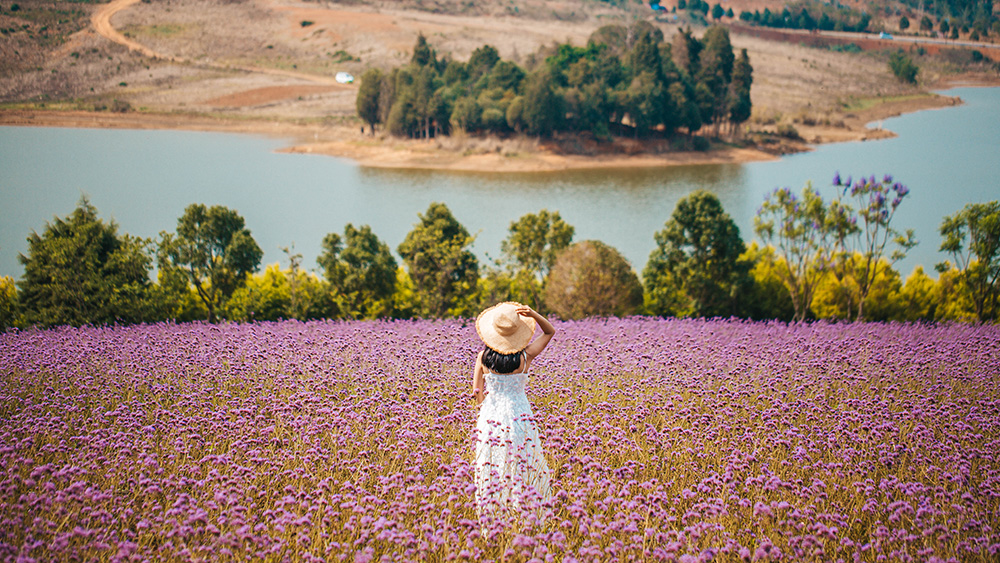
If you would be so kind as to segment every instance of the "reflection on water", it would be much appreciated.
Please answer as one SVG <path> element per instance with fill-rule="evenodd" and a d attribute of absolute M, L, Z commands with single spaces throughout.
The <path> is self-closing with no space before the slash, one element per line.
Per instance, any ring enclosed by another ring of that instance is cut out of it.
<path fill-rule="evenodd" d="M 744 169 L 738 165 L 706 165 L 668 168 L 637 168 L 516 174 L 448 173 L 435 171 L 362 169 L 358 176 L 367 189 L 361 191 L 371 204 L 391 212 L 387 207 L 407 209 L 409 216 L 400 218 L 403 223 L 397 231 L 400 241 L 417 219 L 411 210 L 423 211 L 431 201 L 444 201 L 459 220 L 477 236 L 475 247 L 481 256 L 497 257 L 501 240 L 506 237 L 509 224 L 524 214 L 546 209 L 559 211 L 563 218 L 576 228 L 576 240 L 599 239 L 621 250 L 637 270 L 641 269 L 654 245 L 653 233 L 662 228 L 679 199 L 696 189 L 705 189 L 719 196 L 726 208 L 745 206 Z"/>
<path fill-rule="evenodd" d="M 476 238 L 474 249 L 481 258 L 496 258 L 511 221 L 543 208 L 558 212 L 576 229 L 576 240 L 599 239 L 619 249 L 640 272 L 654 246 L 654 233 L 662 228 L 679 199 L 697 188 L 714 192 L 737 223 L 745 240 L 753 240 L 752 219 L 765 194 L 779 185 L 799 190 L 809 179 L 828 198 L 835 194 L 828 182 L 835 172 L 858 175 L 893 173 L 911 188 L 911 195 L 897 214 L 898 227 L 915 227 L 920 244 L 899 267 L 904 276 L 918 263 L 929 269 L 941 259 L 937 229 L 943 216 L 961 208 L 966 203 L 1000 198 L 1000 126 L 1000 88 L 964 89 L 947 92 L 965 98 L 967 105 L 887 119 L 883 125 L 901 136 L 892 140 L 831 145 L 775 161 L 746 164 L 502 174 L 361 168 L 345 160 L 313 155 L 275 153 L 283 142 L 250 136 L 176 131 L 143 131 L 0 127 L 0 275 L 21 276 L 16 254 L 27 251 L 25 239 L 32 230 L 41 231 L 46 220 L 69 213 L 83 192 L 105 217 L 118 221 L 121 231 L 148 238 L 173 229 L 185 206 L 195 202 L 226 205 L 241 212 L 265 254 L 265 264 L 285 260 L 280 248 L 292 244 L 312 268 L 326 232 L 342 232 L 345 223 L 369 224 L 394 250 L 431 202 L 444 202 Z"/>

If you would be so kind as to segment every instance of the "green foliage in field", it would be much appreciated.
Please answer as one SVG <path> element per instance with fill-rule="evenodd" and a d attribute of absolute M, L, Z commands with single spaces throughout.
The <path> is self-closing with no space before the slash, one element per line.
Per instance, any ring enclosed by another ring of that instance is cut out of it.
<path fill-rule="evenodd" d="M 432 204 L 397 249 L 406 267 L 399 266 L 386 245 L 366 226 L 345 225 L 344 234 L 328 233 L 318 260 L 325 277 L 301 270 L 302 256 L 287 249 L 288 269 L 275 264 L 256 274 L 261 252 L 236 212 L 220 207 L 188 206 L 175 234 L 163 233 L 154 253 L 153 242 L 119 234 L 115 225 L 98 220 L 96 209 L 84 200 L 72 214 L 47 225 L 43 235 L 31 234 L 23 279 L 0 278 L 0 331 L 13 327 L 205 320 L 351 319 L 468 317 L 497 301 L 516 300 L 566 319 L 597 315 L 715 316 L 789 320 L 828 319 L 888 321 L 996 321 L 1000 307 L 1000 203 L 972 204 L 943 221 L 941 248 L 955 260 L 939 264 L 937 281 L 918 268 L 905 279 L 892 266 L 914 243 L 911 235 L 893 228 L 892 215 L 909 190 L 889 178 L 861 178 L 829 203 L 810 184 L 798 195 L 784 188 L 768 195 L 754 224 L 761 241 L 745 246 L 737 228 L 714 195 L 699 191 L 681 200 L 663 230 L 653 235 L 657 245 L 643 271 L 644 286 L 618 251 L 596 240 L 570 245 L 575 229 L 555 213 L 544 209 L 512 221 L 499 258 L 483 269 L 469 248 L 474 239 L 442 203 Z M 161 263 L 154 283 L 147 277 L 154 254 Z"/>

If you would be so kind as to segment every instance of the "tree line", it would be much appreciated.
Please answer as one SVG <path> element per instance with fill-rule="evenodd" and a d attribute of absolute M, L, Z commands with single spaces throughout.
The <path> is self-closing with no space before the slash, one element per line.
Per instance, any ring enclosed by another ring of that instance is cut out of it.
<path fill-rule="evenodd" d="M 357 113 L 373 133 L 381 126 L 395 137 L 428 138 L 460 131 L 469 134 L 523 134 L 544 137 L 559 133 L 585 133 L 604 140 L 615 134 L 672 136 L 681 129 L 690 134 L 712 124 L 716 136 L 725 128 L 733 129 L 751 116 L 752 68 L 745 48 L 735 55 L 726 28 L 718 26 L 709 28 L 700 39 L 683 29 L 667 44 L 661 30 L 642 20 L 630 26 L 608 25 L 596 30 L 584 48 L 559 43 L 544 61 L 523 68 L 511 60 L 502 60 L 494 47 L 485 45 L 475 50 L 467 62 L 438 57 L 423 35 L 419 35 L 409 64 L 386 71 L 373 68 L 363 73 L 356 100 Z"/>
<path fill-rule="evenodd" d="M 739 15 L 740 20 L 750 24 L 764 27 L 828 31 L 867 32 L 872 17 L 866 12 L 859 13 L 847 7 L 830 5 L 817 5 L 814 9 L 820 12 L 818 19 L 804 6 L 798 9 L 786 7 L 780 12 L 773 12 L 766 7 L 762 12 L 756 9 L 752 12 L 744 10 Z"/>
<path fill-rule="evenodd" d="M 18 256 L 25 269 L 20 281 L 0 277 L 0 329 L 15 327 L 205 320 L 210 321 L 470 317 L 496 301 L 517 300 L 564 319 L 641 314 L 686 317 L 733 317 L 795 321 L 814 319 L 932 321 L 951 320 L 996 321 L 1000 306 L 1000 202 L 970 204 L 941 222 L 941 248 L 952 260 L 935 266 L 941 275 L 934 281 L 919 267 L 904 281 L 892 266 L 916 244 L 911 231 L 899 231 L 892 221 L 910 191 L 890 176 L 848 179 L 834 178 L 835 196 L 828 201 L 809 183 L 798 193 L 783 187 L 767 195 L 755 219 L 754 230 L 760 240 L 747 244 L 715 195 L 699 190 L 681 199 L 662 230 L 654 234 L 656 245 L 639 277 L 618 250 L 596 240 L 573 241 L 575 230 L 558 213 L 542 209 L 511 222 L 498 259 L 483 263 L 470 250 L 475 239 L 442 202 L 431 204 L 396 250 L 403 263 L 399 264 L 388 246 L 365 225 L 325 235 L 317 262 L 320 273 L 304 270 L 301 255 L 286 247 L 287 269 L 274 264 L 259 272 L 262 252 L 238 212 L 222 206 L 189 205 L 172 232 L 162 232 L 156 241 L 119 233 L 116 223 L 104 221 L 85 198 L 68 217 L 58 217 L 28 238 L 28 252 Z M 149 278 L 155 261 L 156 281 Z"/>

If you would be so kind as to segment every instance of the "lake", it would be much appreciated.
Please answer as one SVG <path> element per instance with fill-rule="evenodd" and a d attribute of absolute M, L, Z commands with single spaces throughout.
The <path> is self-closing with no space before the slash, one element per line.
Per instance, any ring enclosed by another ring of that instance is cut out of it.
<path fill-rule="evenodd" d="M 246 135 L 175 131 L 0 127 L 0 275 L 20 276 L 23 270 L 16 257 L 27 250 L 26 238 L 32 230 L 40 232 L 53 217 L 69 214 L 84 193 L 105 219 L 115 219 L 121 231 L 148 238 L 173 229 L 188 203 L 221 204 L 240 211 L 264 253 L 264 263 L 287 262 L 280 248 L 291 245 L 304 256 L 304 266 L 313 269 L 325 233 L 343 231 L 345 223 L 366 224 L 394 250 L 431 202 L 444 202 L 476 238 L 474 249 L 481 260 L 497 258 L 511 220 L 541 209 L 557 210 L 576 230 L 575 240 L 598 239 L 620 250 L 640 273 L 655 244 L 653 234 L 662 228 L 679 199 L 699 187 L 716 193 L 748 242 L 754 239 L 753 218 L 766 193 L 780 186 L 799 190 L 810 179 L 827 200 L 837 193 L 830 183 L 835 171 L 847 176 L 892 174 L 912 190 L 893 221 L 897 228 L 913 228 L 920 243 L 897 267 L 905 277 L 919 263 L 929 271 L 946 256 L 938 252 L 940 220 L 968 203 L 1000 199 L 1000 88 L 959 88 L 945 93 L 963 98 L 965 105 L 915 113 L 883 121 L 883 127 L 899 134 L 893 139 L 825 145 L 814 151 L 760 163 L 545 173 L 497 174 L 361 168 L 350 161 L 317 155 L 276 153 L 286 141 Z"/>

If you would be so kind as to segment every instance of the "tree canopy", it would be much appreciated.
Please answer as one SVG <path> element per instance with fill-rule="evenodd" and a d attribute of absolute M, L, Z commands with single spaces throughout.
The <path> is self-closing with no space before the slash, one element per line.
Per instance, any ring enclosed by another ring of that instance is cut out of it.
<path fill-rule="evenodd" d="M 178 220 L 176 234 L 162 232 L 158 257 L 159 269 L 164 270 L 173 270 L 182 274 L 194 288 L 208 312 L 208 321 L 216 322 L 220 308 L 236 289 L 244 284 L 248 274 L 258 269 L 263 253 L 244 224 L 244 219 L 235 211 L 219 205 L 208 207 L 202 204 L 190 204 Z"/>
<path fill-rule="evenodd" d="M 574 244 L 561 253 L 548 276 L 545 292 L 545 305 L 561 319 L 578 319 L 593 316 L 625 316 L 638 313 L 642 304 L 642 286 L 627 260 L 615 249 L 599 241 L 585 240 Z"/>
<path fill-rule="evenodd" d="M 324 270 L 341 310 L 341 314 L 350 318 L 375 318 L 389 316 L 392 312 L 392 297 L 396 290 L 397 274 L 397 264 L 388 246 L 376 237 L 367 224 L 357 229 L 350 223 L 345 226 L 343 238 L 336 233 L 328 233 L 322 243 L 323 251 L 316 261 Z"/>
<path fill-rule="evenodd" d="M 473 241 L 467 230 L 454 217 L 446 205 L 442 203 L 432 203 L 424 214 L 419 215 L 420 220 L 396 249 L 405 262 L 414 285 L 420 316 L 434 318 L 460 315 L 466 312 L 466 301 L 472 297 L 477 285 L 479 274 L 478 260 L 468 248 Z"/>
<path fill-rule="evenodd" d="M 98 217 L 96 208 L 85 197 L 78 204 L 75 210 L 64 218 L 57 217 L 47 224 L 41 236 L 33 231 L 28 238 L 28 255 L 19 254 L 18 259 L 24 267 L 24 275 L 18 284 L 20 291 L 18 301 L 26 323 L 42 326 L 127 323 L 138 322 L 148 315 L 147 293 L 150 287 L 149 273 L 151 260 L 146 252 L 148 241 L 127 235 L 119 236 L 115 222 L 105 222 Z"/>
<path fill-rule="evenodd" d="M 679 200 L 664 229 L 655 234 L 657 247 L 651 254 L 643 273 L 647 292 L 654 295 L 671 294 L 670 286 L 676 285 L 689 298 L 681 310 L 673 310 L 677 305 L 673 298 L 665 302 L 655 298 L 649 305 L 650 312 L 658 315 L 680 314 L 708 317 L 739 315 L 742 298 L 749 292 L 752 281 L 749 272 L 752 265 L 741 257 L 746 249 L 735 222 L 723 209 L 718 197 L 701 189 Z"/>
<path fill-rule="evenodd" d="M 982 321 L 996 320 L 1000 311 L 1000 203 L 993 201 L 987 203 L 976 203 L 968 204 L 961 210 L 945 218 L 939 228 L 943 240 L 939 250 L 949 253 L 957 266 L 962 280 L 966 285 L 971 295 L 977 317 Z M 950 264 L 945 263 L 938 266 L 943 273 L 951 268 Z"/>
<path fill-rule="evenodd" d="M 562 43 L 538 66 L 527 71 L 511 61 L 502 60 L 494 47 L 485 45 L 475 50 L 468 61 L 440 60 L 422 35 L 418 38 L 410 63 L 381 74 L 366 71 L 357 98 L 358 115 L 372 126 L 383 122 L 392 135 L 424 139 L 460 130 L 469 134 L 522 134 L 544 137 L 567 133 L 588 133 L 605 140 L 613 132 L 635 136 L 674 135 L 681 126 L 690 134 L 711 123 L 717 136 L 726 124 L 740 124 L 750 116 L 750 62 L 744 51 L 739 74 L 734 77 L 734 53 L 725 27 L 710 27 L 703 40 L 683 31 L 681 43 L 665 44 L 662 32 L 645 21 L 628 26 L 609 25 L 598 29 L 584 48 Z M 699 64 L 700 53 L 705 64 Z"/>

